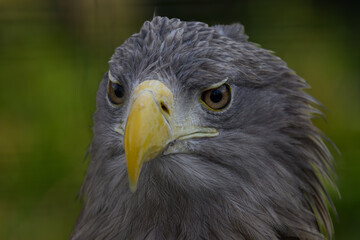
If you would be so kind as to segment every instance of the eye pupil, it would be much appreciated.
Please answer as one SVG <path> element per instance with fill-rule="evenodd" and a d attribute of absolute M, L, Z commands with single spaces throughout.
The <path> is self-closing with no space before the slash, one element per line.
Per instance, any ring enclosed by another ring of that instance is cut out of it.
<path fill-rule="evenodd" d="M 114 83 L 112 83 L 112 88 L 113 86 L 115 96 L 119 98 L 122 98 L 124 95 L 124 89 L 122 85 Z"/>
<path fill-rule="evenodd" d="M 215 103 L 217 103 L 221 101 L 223 97 L 223 96 L 222 92 L 218 89 L 216 89 L 212 91 L 210 95 L 210 100 Z"/>

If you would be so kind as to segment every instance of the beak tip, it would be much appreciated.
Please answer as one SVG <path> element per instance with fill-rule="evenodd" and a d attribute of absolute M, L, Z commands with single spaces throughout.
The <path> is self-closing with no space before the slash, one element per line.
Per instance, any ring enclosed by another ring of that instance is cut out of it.
<path fill-rule="evenodd" d="M 134 193 L 135 192 L 137 188 L 137 184 L 131 183 L 130 182 L 129 186 L 131 193 Z"/>

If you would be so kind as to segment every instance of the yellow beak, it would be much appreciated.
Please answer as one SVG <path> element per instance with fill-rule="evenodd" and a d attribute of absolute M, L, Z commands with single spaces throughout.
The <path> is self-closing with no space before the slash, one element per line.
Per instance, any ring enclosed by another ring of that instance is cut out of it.
<path fill-rule="evenodd" d="M 137 183 L 141 169 L 142 164 L 154 158 L 163 152 L 168 143 L 173 140 L 173 135 L 170 116 L 173 110 L 173 94 L 164 84 L 156 80 L 150 80 L 140 83 L 135 89 L 132 97 L 132 101 L 125 129 L 124 138 L 124 146 L 127 165 L 130 188 L 133 193 L 136 189 Z"/>

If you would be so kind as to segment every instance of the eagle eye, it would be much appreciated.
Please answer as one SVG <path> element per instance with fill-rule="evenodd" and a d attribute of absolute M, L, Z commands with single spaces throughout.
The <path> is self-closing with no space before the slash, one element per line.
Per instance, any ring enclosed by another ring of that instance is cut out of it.
<path fill-rule="evenodd" d="M 224 84 L 216 88 L 210 89 L 209 89 L 203 92 L 201 98 L 202 103 L 209 108 L 214 111 L 224 110 L 229 104 L 231 99 L 231 90 L 229 85 L 228 84 Z"/>
<path fill-rule="evenodd" d="M 108 92 L 107 90 L 109 101 L 115 105 L 121 105 L 124 101 L 125 100 L 124 87 L 120 84 L 115 82 L 109 81 L 108 86 Z"/>

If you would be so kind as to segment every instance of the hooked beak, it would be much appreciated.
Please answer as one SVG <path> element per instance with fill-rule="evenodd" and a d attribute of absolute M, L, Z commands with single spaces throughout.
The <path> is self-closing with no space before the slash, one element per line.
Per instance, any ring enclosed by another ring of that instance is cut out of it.
<path fill-rule="evenodd" d="M 149 80 L 143 82 L 136 87 L 132 96 L 130 109 L 126 124 L 124 135 L 124 145 L 130 189 L 133 193 L 136 190 L 142 164 L 155 158 L 164 152 L 169 143 L 177 139 L 180 140 L 198 137 L 212 137 L 218 135 L 218 131 L 213 128 L 196 127 L 188 126 L 174 127 L 173 100 L 173 94 L 164 84 L 157 80 Z"/>

